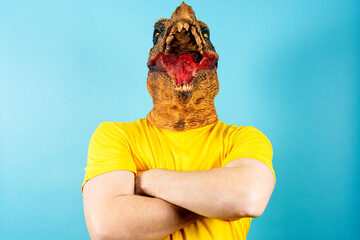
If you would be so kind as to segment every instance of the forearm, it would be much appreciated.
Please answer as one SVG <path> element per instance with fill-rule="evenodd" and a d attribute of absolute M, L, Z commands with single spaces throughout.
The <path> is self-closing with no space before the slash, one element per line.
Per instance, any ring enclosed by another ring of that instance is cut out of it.
<path fill-rule="evenodd" d="M 250 169 L 246 167 L 228 168 L 225 167 L 202 171 L 172 171 L 160 169 L 155 169 L 144 172 L 142 176 L 141 186 L 145 194 L 160 198 L 199 214 L 203 216 L 221 219 L 237 219 L 243 217 L 256 217 L 260 215 L 265 208 L 267 203 L 259 203 L 259 200 L 254 192 L 260 188 L 261 181 L 256 181 L 256 178 L 262 178 Z M 264 207 L 258 207 L 262 204 Z"/>
<path fill-rule="evenodd" d="M 161 199 L 134 195 L 126 195 L 124 196 L 118 196 L 108 200 L 107 202 L 102 205 L 102 209 L 99 209 L 98 214 L 93 215 L 96 219 L 93 227 L 94 231 L 89 233 L 92 235 L 92 239 L 117 239 L 160 239 L 196 221 L 200 216 L 185 209 L 174 205 Z"/>

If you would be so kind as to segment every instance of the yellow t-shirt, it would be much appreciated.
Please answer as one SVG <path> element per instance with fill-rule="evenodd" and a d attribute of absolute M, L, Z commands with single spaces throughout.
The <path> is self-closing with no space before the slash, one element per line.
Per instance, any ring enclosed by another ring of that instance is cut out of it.
<path fill-rule="evenodd" d="M 134 172 L 158 168 L 181 171 L 188 171 L 205 170 L 222 167 L 233 160 L 241 158 L 253 158 L 265 163 L 275 175 L 272 164 L 273 153 L 270 141 L 262 132 L 251 126 L 246 127 L 226 124 L 219 120 L 215 123 L 201 128 L 177 132 L 159 129 L 150 124 L 145 118 L 131 122 L 102 122 L 94 133 L 90 141 L 88 155 L 88 162 L 85 169 L 86 173 L 83 185 L 90 179 L 101 174 L 118 170 L 126 170 Z M 251 218 L 244 218 L 234 221 L 228 221 L 206 218 L 174 233 L 163 239 L 172 239 L 176 240 L 185 239 L 199 239 L 203 240 L 218 239 L 245 239 L 250 227 Z"/>

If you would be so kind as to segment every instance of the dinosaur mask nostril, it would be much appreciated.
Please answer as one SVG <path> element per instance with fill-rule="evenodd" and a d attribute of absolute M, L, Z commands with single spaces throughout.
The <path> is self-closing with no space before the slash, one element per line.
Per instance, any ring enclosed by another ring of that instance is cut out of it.
<path fill-rule="evenodd" d="M 154 62 L 150 62 L 148 65 L 149 70 L 156 70 L 156 63 Z"/>
<path fill-rule="evenodd" d="M 199 52 L 196 52 L 193 56 L 193 61 L 196 63 L 200 63 L 203 57 L 202 56 Z"/>

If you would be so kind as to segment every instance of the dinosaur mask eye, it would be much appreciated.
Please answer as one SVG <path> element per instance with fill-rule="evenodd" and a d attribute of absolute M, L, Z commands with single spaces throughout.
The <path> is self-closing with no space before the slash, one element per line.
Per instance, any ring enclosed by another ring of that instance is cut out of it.
<path fill-rule="evenodd" d="M 155 24 L 153 36 L 153 44 L 156 45 L 159 37 L 160 37 L 161 33 L 163 33 L 165 25 L 164 27 L 164 24 L 165 20 L 161 20 L 159 21 Z"/>
<path fill-rule="evenodd" d="M 204 38 L 206 40 L 210 42 L 210 36 L 209 38 L 210 34 L 209 29 L 207 27 L 203 26 L 202 28 L 201 26 L 201 31 Z"/>
<path fill-rule="evenodd" d="M 155 46 L 161 33 L 162 32 L 161 29 L 155 28 L 153 35 L 153 43 Z"/>

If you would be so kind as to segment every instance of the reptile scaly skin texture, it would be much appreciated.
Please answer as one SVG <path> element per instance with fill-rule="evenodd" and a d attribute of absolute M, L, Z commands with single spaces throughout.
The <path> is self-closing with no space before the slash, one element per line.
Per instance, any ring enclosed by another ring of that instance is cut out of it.
<path fill-rule="evenodd" d="M 219 84 L 216 71 L 217 67 L 218 57 L 214 47 L 210 41 L 210 33 L 206 24 L 196 19 L 195 14 L 191 7 L 182 2 L 169 19 L 161 18 L 155 23 L 155 27 L 153 39 L 154 45 L 149 54 L 148 65 L 149 71 L 147 81 L 147 87 L 150 94 L 153 99 L 153 108 L 146 117 L 150 123 L 159 128 L 174 131 L 183 131 L 202 127 L 214 123 L 218 119 L 214 104 L 214 99 L 219 90 Z"/>

